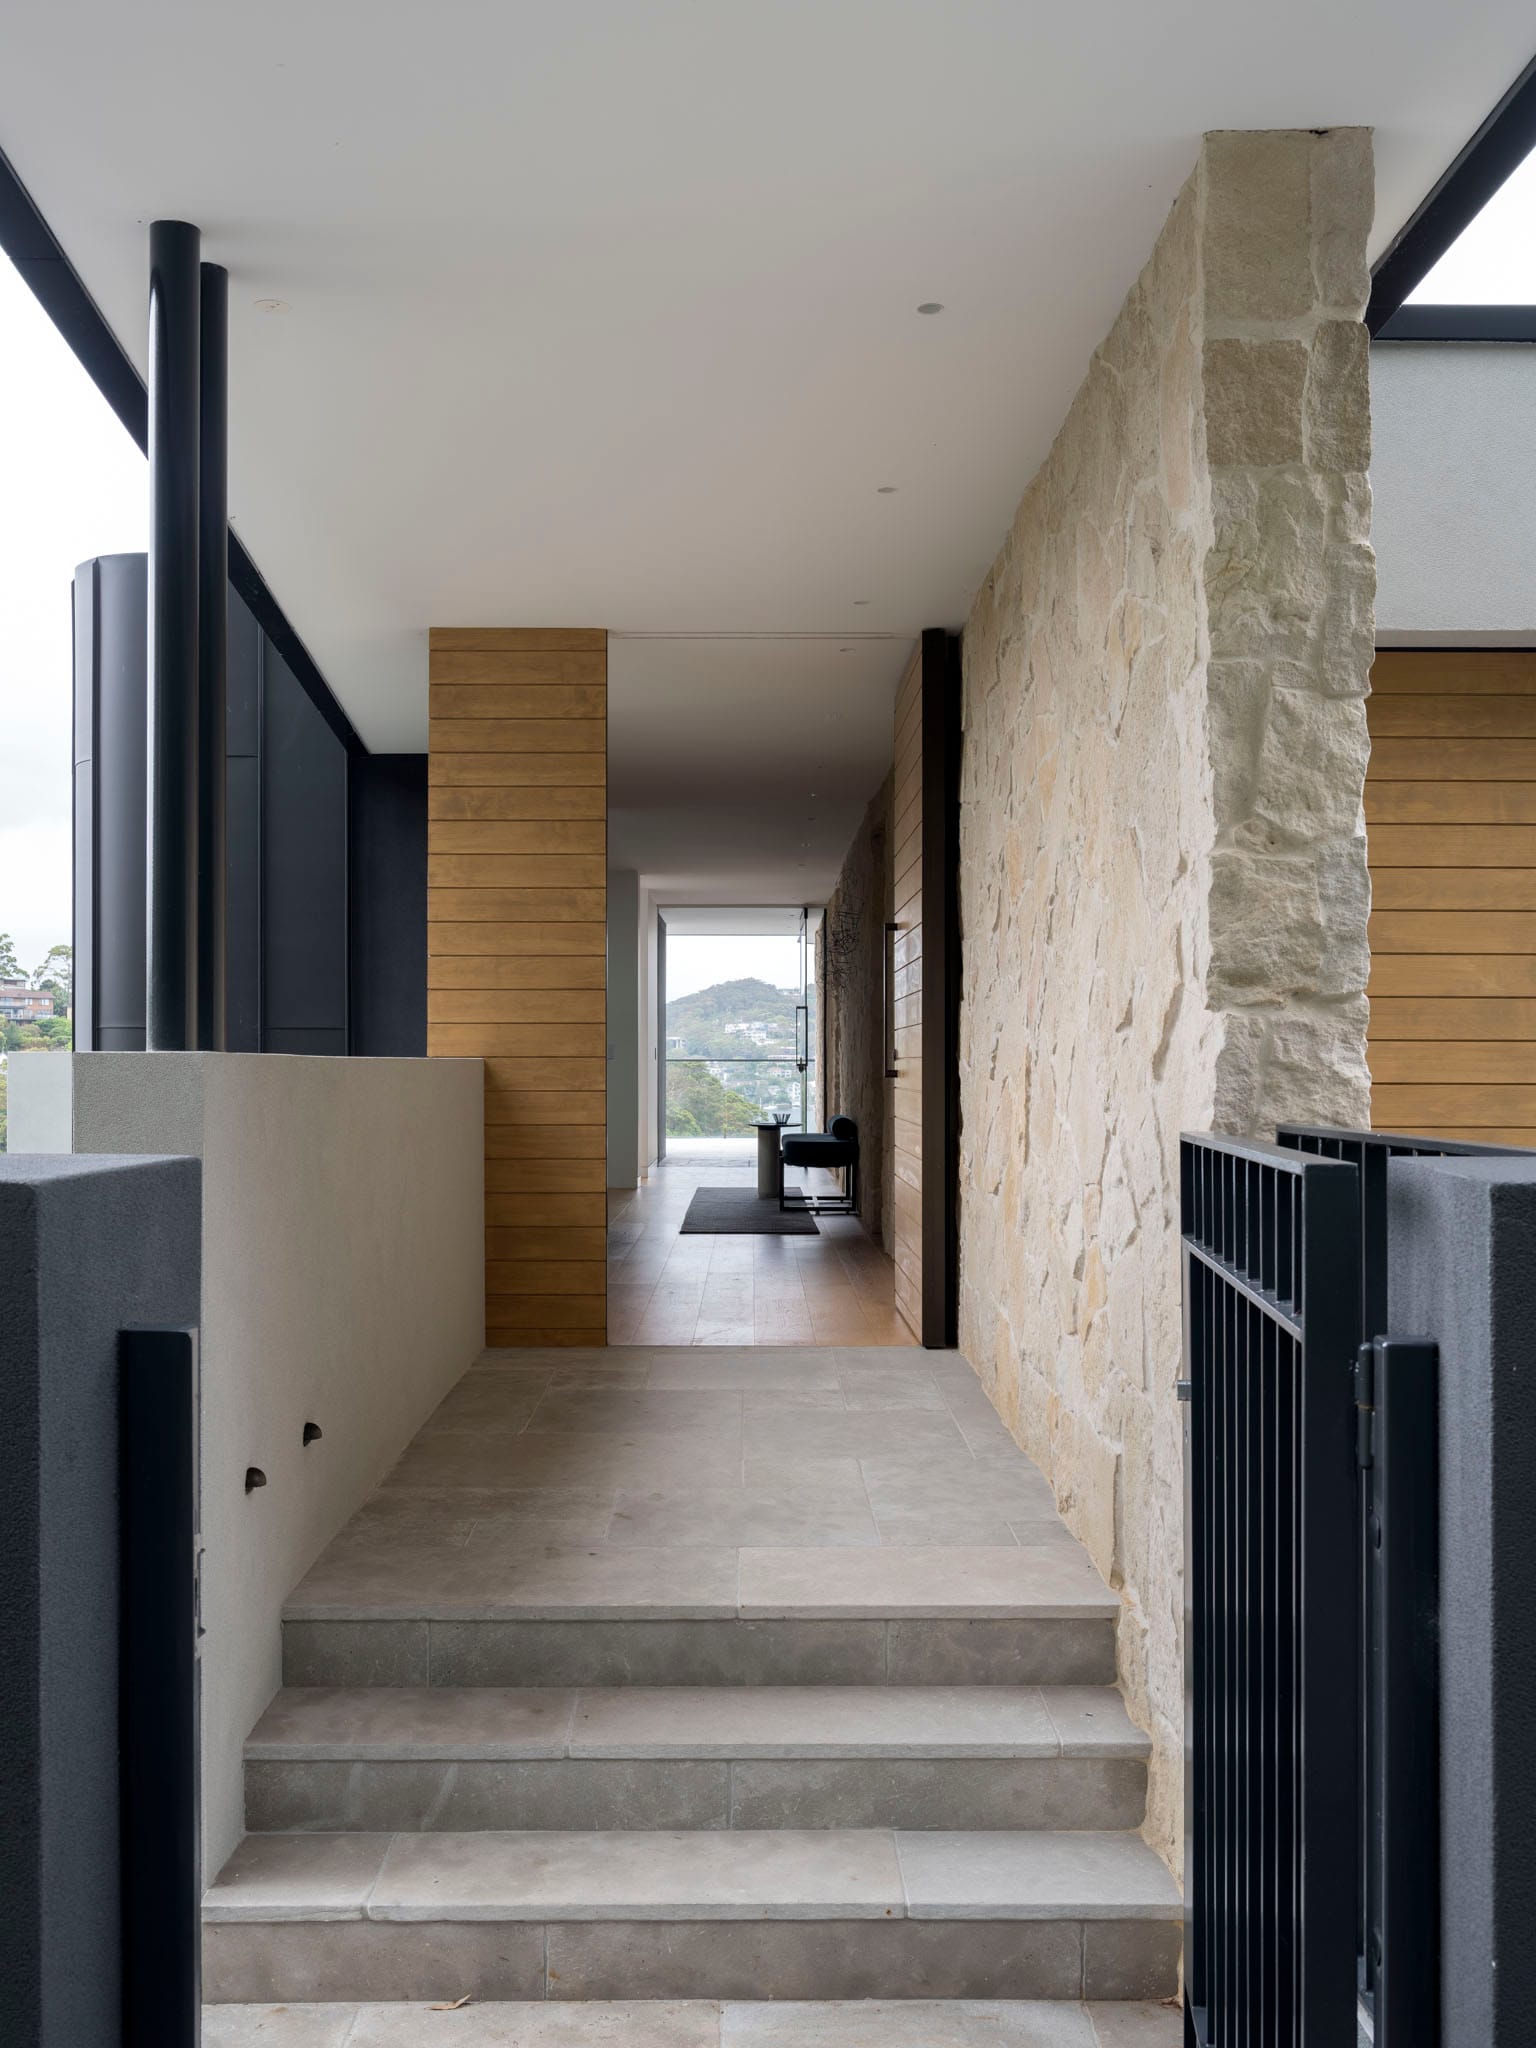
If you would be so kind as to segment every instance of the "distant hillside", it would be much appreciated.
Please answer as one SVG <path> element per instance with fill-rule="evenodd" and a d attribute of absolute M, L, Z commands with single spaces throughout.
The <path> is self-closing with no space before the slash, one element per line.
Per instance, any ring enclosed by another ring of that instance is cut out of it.
<path fill-rule="evenodd" d="M 796 990 L 777 988 L 760 979 L 748 977 L 724 982 L 667 1002 L 667 1037 L 684 1041 L 676 1050 L 689 1054 L 728 1057 L 779 1053 L 794 1057 Z"/>

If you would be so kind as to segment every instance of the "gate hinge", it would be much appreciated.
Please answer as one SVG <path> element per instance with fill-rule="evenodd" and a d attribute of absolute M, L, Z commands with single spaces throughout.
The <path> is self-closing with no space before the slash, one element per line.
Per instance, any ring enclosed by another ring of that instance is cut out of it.
<path fill-rule="evenodd" d="M 1371 1468 L 1374 1461 L 1374 1413 L 1375 1345 L 1368 1340 L 1359 1346 L 1353 1371 L 1356 1414 L 1356 1450 L 1357 1464 L 1362 1470 Z"/>

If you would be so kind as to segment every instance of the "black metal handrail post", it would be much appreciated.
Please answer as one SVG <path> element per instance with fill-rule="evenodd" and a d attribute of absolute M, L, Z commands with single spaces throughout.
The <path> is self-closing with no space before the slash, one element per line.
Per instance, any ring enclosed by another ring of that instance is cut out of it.
<path fill-rule="evenodd" d="M 196 2048 L 200 2037 L 201 1973 L 199 1462 L 198 1333 L 187 1328 L 123 1331 L 120 1346 L 120 1489 L 121 1545 L 120 1694 L 124 2048 Z"/>

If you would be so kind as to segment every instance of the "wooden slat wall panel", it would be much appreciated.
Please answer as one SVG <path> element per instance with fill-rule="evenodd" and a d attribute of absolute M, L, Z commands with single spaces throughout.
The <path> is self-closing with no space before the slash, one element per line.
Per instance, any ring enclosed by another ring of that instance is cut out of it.
<path fill-rule="evenodd" d="M 899 1313 L 919 1341 L 922 1334 L 922 1196 L 921 1098 L 923 1068 L 920 1030 L 912 1028 L 921 1014 L 922 976 L 922 667 L 920 652 L 915 652 L 898 691 L 896 706 L 893 887 L 897 1015 L 893 1134 L 895 1302 Z"/>
<path fill-rule="evenodd" d="M 1519 650 L 1390 650 L 1376 656 L 1368 714 L 1373 746 L 1365 793 L 1373 892 L 1370 1053 L 1375 1127 L 1525 1144 L 1536 1131 L 1536 653 Z"/>
<path fill-rule="evenodd" d="M 428 997 L 428 1053 L 485 1060 L 487 1343 L 504 1346 L 601 1344 L 605 1340 L 606 1118 L 606 635 L 600 631 L 434 628 L 430 651 Z"/>

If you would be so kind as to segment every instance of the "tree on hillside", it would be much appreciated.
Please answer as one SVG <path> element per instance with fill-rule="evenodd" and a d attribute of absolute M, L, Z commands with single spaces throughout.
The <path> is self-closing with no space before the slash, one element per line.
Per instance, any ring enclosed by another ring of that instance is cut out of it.
<path fill-rule="evenodd" d="M 725 1087 L 706 1067 L 672 1067 L 668 1068 L 666 1129 L 669 1136 L 742 1136 L 765 1117 L 763 1110 L 741 1091 Z"/>
<path fill-rule="evenodd" d="M 25 976 L 15 951 L 14 945 L 10 933 L 0 933 L 0 982 L 22 982 Z"/>
<path fill-rule="evenodd" d="M 30 978 L 31 986 L 41 992 L 48 992 L 54 996 L 56 1009 L 67 1012 L 72 1006 L 73 970 L 72 946 L 65 944 L 57 944 L 50 948 L 42 963 L 36 968 Z"/>
<path fill-rule="evenodd" d="M 713 985 L 667 1002 L 668 1036 L 681 1041 L 681 1049 L 690 1054 L 742 1059 L 771 1053 L 793 1058 L 798 990 L 779 987 L 755 977 L 743 977 Z M 814 990 L 810 999 L 814 1012 Z"/>

